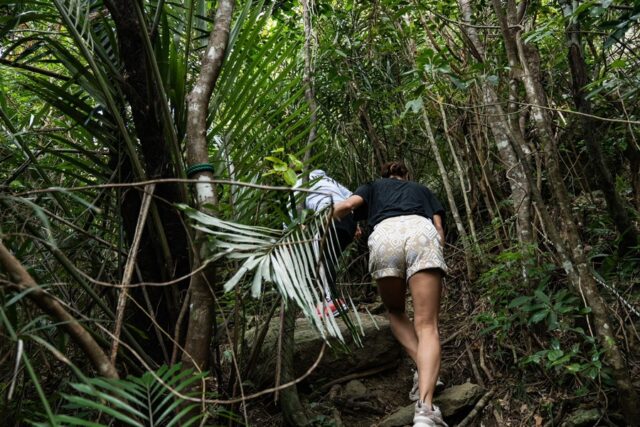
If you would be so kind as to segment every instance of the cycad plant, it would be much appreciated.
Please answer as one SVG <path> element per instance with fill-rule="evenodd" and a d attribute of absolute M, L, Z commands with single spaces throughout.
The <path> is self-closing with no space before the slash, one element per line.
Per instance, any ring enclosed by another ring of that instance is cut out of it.
<path fill-rule="evenodd" d="M 149 371 L 139 377 L 130 376 L 125 379 L 111 380 L 100 378 L 85 378 L 83 382 L 71 384 L 74 394 L 62 393 L 63 398 L 66 402 L 61 414 L 54 415 L 50 421 L 52 425 L 108 426 L 114 424 L 139 427 L 146 426 L 190 426 L 204 418 L 204 413 L 194 413 L 197 403 L 186 403 L 182 397 L 187 393 L 190 385 L 203 379 L 204 373 L 196 374 L 190 369 L 181 369 L 180 363 L 170 367 L 162 366 L 156 372 Z M 74 411 L 76 415 L 63 414 Z M 87 420 L 98 420 L 91 423 Z"/>

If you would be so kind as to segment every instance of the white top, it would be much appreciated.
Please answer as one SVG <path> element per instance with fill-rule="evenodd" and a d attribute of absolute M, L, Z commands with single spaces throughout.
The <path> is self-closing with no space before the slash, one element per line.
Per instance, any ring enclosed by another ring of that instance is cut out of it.
<path fill-rule="evenodd" d="M 311 184 L 310 189 L 323 193 L 308 193 L 305 202 L 305 208 L 318 211 L 328 206 L 333 202 L 343 201 L 352 195 L 352 192 L 335 180 L 327 175 L 325 171 L 317 169 L 309 173 L 309 180 Z M 303 183 L 299 179 L 294 187 L 300 187 Z"/>

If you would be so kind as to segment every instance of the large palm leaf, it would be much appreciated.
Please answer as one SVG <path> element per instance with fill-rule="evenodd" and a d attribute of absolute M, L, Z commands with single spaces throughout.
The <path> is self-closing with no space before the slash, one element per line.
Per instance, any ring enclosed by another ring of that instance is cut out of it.
<path fill-rule="evenodd" d="M 168 367 L 164 365 L 155 372 L 147 372 L 140 377 L 130 376 L 122 380 L 111 380 L 100 378 L 85 378 L 83 382 L 70 385 L 78 394 L 62 394 L 63 398 L 67 401 L 66 410 L 67 414 L 56 414 L 52 420 L 59 425 L 104 426 L 110 425 L 114 422 L 120 425 L 137 426 L 188 426 L 200 420 L 204 414 L 194 415 L 194 409 L 198 404 L 187 404 L 177 393 L 184 394 L 190 385 L 201 380 L 205 374 L 182 369 L 181 364 Z"/>
<path fill-rule="evenodd" d="M 323 336 L 327 339 L 327 334 L 343 341 L 343 336 L 333 316 L 319 315 L 318 308 L 325 300 L 325 291 L 329 285 L 329 279 L 320 266 L 323 262 L 322 256 L 330 257 L 330 262 L 337 262 L 335 248 L 337 244 L 329 230 L 332 225 L 330 209 L 292 222 L 288 227 L 277 229 L 255 226 L 249 226 L 217 218 L 183 205 L 181 207 L 195 223 L 194 227 L 210 235 L 214 251 L 240 263 L 240 267 L 224 285 L 226 292 L 241 284 L 249 288 L 252 295 L 257 298 L 261 294 L 264 284 L 273 284 L 281 295 L 297 305 Z M 347 316 L 347 323 L 355 338 L 359 334 Z M 326 246 L 330 250 L 322 250 Z M 249 281 L 246 276 L 252 276 Z"/>

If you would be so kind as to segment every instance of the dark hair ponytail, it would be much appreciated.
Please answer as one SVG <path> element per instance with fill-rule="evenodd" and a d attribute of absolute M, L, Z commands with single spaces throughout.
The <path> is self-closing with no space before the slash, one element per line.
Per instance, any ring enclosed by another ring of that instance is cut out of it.
<path fill-rule="evenodd" d="M 384 178 L 388 178 L 392 176 L 406 177 L 408 173 L 408 170 L 404 163 L 399 161 L 394 161 L 390 162 L 386 162 L 381 168 L 381 176 Z"/>

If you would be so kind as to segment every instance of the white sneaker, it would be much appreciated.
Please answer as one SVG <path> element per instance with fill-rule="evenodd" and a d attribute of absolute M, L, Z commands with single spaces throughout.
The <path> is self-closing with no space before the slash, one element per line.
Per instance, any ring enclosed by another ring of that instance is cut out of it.
<path fill-rule="evenodd" d="M 433 409 L 427 409 L 421 401 L 416 402 L 414 417 L 413 420 L 413 427 L 449 427 L 444 421 L 440 410 L 437 406 L 433 405 Z"/>
<path fill-rule="evenodd" d="M 412 388 L 409 394 L 409 397 L 410 401 L 418 401 L 420 397 L 419 393 L 418 372 L 416 370 L 414 373 L 413 379 L 413 383 Z M 440 391 L 444 386 L 445 385 L 441 380 L 438 376 L 438 378 L 436 384 L 436 391 Z"/>

